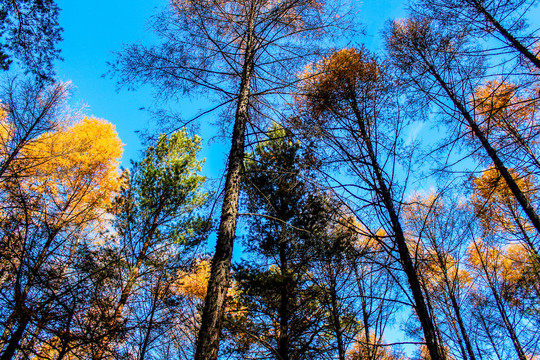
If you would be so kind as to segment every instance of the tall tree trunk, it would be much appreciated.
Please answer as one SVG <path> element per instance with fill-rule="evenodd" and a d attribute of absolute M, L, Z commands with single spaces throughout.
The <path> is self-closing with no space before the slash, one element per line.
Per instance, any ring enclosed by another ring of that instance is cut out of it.
<path fill-rule="evenodd" d="M 370 327 L 371 323 L 369 319 L 370 315 L 368 311 L 366 297 L 362 281 L 362 278 L 358 270 L 358 265 L 355 260 L 354 266 L 354 270 L 358 289 L 361 300 L 362 316 L 363 325 L 365 340 L 365 344 L 367 353 L 366 360 L 373 360 L 376 353 L 377 354 L 376 341 L 370 341 Z M 375 333 L 373 337 L 376 337 Z"/>
<path fill-rule="evenodd" d="M 461 315 L 461 311 L 454 293 L 451 289 L 447 279 L 444 280 L 446 281 L 452 306 L 460 330 L 461 336 L 464 342 L 470 359 L 472 360 L 476 360 L 476 358 L 466 329 Z M 444 277 L 446 278 L 446 273 Z"/>
<path fill-rule="evenodd" d="M 290 336 L 289 331 L 290 309 L 290 294 L 295 291 L 291 285 L 292 279 L 290 276 L 287 259 L 286 248 L 286 240 L 280 239 L 279 252 L 282 281 L 280 288 L 280 303 L 278 316 L 279 318 L 278 350 L 279 360 L 289 360 L 290 356 Z"/>
<path fill-rule="evenodd" d="M 332 263 L 330 261 L 329 265 L 330 287 L 330 299 L 332 315 L 333 325 L 336 338 L 337 345 L 338 351 L 338 360 L 345 360 L 345 349 L 343 341 L 343 330 L 341 325 L 339 307 L 337 291 L 337 286 L 336 275 L 334 271 Z"/>
<path fill-rule="evenodd" d="M 17 330 L 11 334 L 10 338 L 4 351 L 4 352 L 0 358 L 0 360 L 10 360 L 14 358 L 15 352 L 19 349 L 21 340 L 32 317 L 24 311 L 23 311 L 19 318 Z"/>
<path fill-rule="evenodd" d="M 244 62 L 241 77 L 240 91 L 236 111 L 226 178 L 220 224 L 217 237 L 215 253 L 212 262 L 211 271 L 201 321 L 201 327 L 198 334 L 195 360 L 217 360 L 219 345 L 219 339 L 225 308 L 225 299 L 229 287 L 233 245 L 235 237 L 239 196 L 244 157 L 245 131 L 249 114 L 250 90 L 254 64 L 255 47 L 254 30 L 254 10 L 250 9 L 251 13 L 248 28 Z"/>
<path fill-rule="evenodd" d="M 437 339 L 437 335 L 432 318 L 428 310 L 417 272 L 409 252 L 399 218 L 395 208 L 390 190 L 387 186 L 367 130 L 365 120 L 362 116 L 355 99 L 352 105 L 358 124 L 361 138 L 365 145 L 367 150 L 370 163 L 375 176 L 376 188 L 376 192 L 383 204 L 390 219 L 390 224 L 394 234 L 395 242 L 397 246 L 401 264 L 407 277 L 414 301 L 414 307 L 422 327 L 426 344 L 432 360 L 444 360 L 445 358 Z"/>
<path fill-rule="evenodd" d="M 465 107 L 459 100 L 457 96 L 439 74 L 435 68 L 424 55 L 422 49 L 416 49 L 417 52 L 428 67 L 430 72 L 449 97 L 455 106 L 466 121 L 473 133 L 480 142 L 493 162 L 497 170 L 501 175 L 505 181 L 508 187 L 539 234 L 540 234 L 540 219 L 532 205 L 521 190 L 507 168 L 505 167 L 496 150 L 492 147 L 483 131 L 479 127 Z"/>
<path fill-rule="evenodd" d="M 162 208 L 160 204 L 155 213 L 151 225 L 144 235 L 144 243 L 137 257 L 135 265 L 131 269 L 129 277 L 121 293 L 120 298 L 116 306 L 114 314 L 107 326 L 107 333 L 99 340 L 100 345 L 93 357 L 94 360 L 99 360 L 103 359 L 104 355 L 108 348 L 108 346 L 117 332 L 122 315 L 123 310 L 132 294 L 132 291 L 138 277 L 140 270 L 158 226 L 158 221 Z"/>
<path fill-rule="evenodd" d="M 492 280 L 488 270 L 487 265 L 484 260 L 481 252 L 476 242 L 474 242 L 475 248 L 477 253 L 484 273 L 489 287 L 495 299 L 496 304 L 506 329 L 511 339 L 519 359 L 522 360 L 527 360 L 524 352 L 520 342 L 509 319 L 505 309 L 504 305 Z"/>
<path fill-rule="evenodd" d="M 489 328 L 486 323 L 485 320 L 484 316 L 480 313 L 479 316 L 481 320 L 483 326 L 490 341 L 490 343 L 495 352 L 496 355 L 498 360 L 502 360 L 498 350 L 498 346 L 496 345 L 494 340 L 489 329 Z M 480 349 L 479 352 L 481 354 Z"/>
<path fill-rule="evenodd" d="M 476 0 L 472 0 L 472 3 L 476 10 L 482 14 L 489 23 L 493 25 L 498 32 L 504 37 L 507 42 L 523 56 L 527 59 L 536 67 L 540 70 L 540 59 L 532 53 L 516 38 L 501 24 L 496 20 L 492 14 L 487 11 L 480 1 Z"/>
<path fill-rule="evenodd" d="M 148 345 L 150 344 L 150 337 L 152 328 L 154 325 L 154 319 L 155 313 L 157 309 L 157 305 L 159 300 L 161 283 L 162 278 L 160 276 L 154 292 L 154 296 L 152 300 L 152 306 L 150 312 L 150 317 L 146 325 L 146 329 L 143 341 L 139 354 L 139 360 L 144 360 L 148 349 Z"/>
<path fill-rule="evenodd" d="M 454 326 L 456 320 L 459 327 L 459 332 L 456 330 L 456 335 L 463 340 L 470 360 L 476 360 L 476 358 L 466 329 L 461 314 L 461 310 L 458 303 L 455 292 L 455 288 L 448 274 L 447 261 L 439 249 L 436 241 L 432 241 L 432 245 L 436 251 L 437 260 L 442 270 L 443 268 L 442 274 L 448 297 L 445 295 L 445 303 L 448 303 L 448 298 L 450 299 L 451 307 L 454 311 L 455 319 L 452 319 Z M 462 348 L 463 356 L 466 359 L 465 353 Z M 463 348 L 461 340 L 459 346 Z"/>

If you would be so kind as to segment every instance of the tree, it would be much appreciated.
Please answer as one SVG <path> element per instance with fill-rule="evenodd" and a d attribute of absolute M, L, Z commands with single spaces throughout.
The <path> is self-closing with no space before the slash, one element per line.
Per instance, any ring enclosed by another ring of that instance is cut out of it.
<path fill-rule="evenodd" d="M 326 199 L 323 194 L 318 194 L 303 178 L 301 166 L 303 160 L 299 144 L 294 142 L 290 133 L 275 123 L 267 133 L 268 139 L 258 144 L 253 155 L 246 161 L 244 183 L 248 199 L 248 208 L 252 216 L 250 220 L 246 246 L 252 260 L 240 264 L 234 269 L 239 301 L 246 309 L 245 318 L 232 327 L 250 334 L 256 334 L 253 344 L 246 350 L 260 358 L 295 359 L 307 359 L 322 356 L 324 350 L 320 343 L 324 336 L 324 300 L 322 286 L 314 281 L 312 273 L 315 269 L 330 218 L 330 208 L 324 205 Z"/>
<path fill-rule="evenodd" d="M 540 167 L 540 161 L 537 157 L 539 140 L 538 123 L 539 102 L 536 95 L 538 88 L 537 84 L 527 86 L 515 84 L 501 78 L 489 81 L 476 88 L 473 95 L 474 99 L 473 105 L 477 112 L 479 125 L 484 133 L 489 137 L 491 142 L 497 145 L 498 150 L 511 165 L 520 171 L 530 171 L 537 174 Z"/>
<path fill-rule="evenodd" d="M 44 134 L 58 130 L 71 120 L 65 114 L 66 102 L 70 88 L 70 83 L 60 83 L 48 84 L 26 79 L 21 81 L 15 79 L 6 81 L 0 95 L 2 99 L 2 114 L 0 122 L 1 149 L 0 158 L 0 181 L 5 180 L 7 170 L 15 162 L 28 163 L 27 159 L 21 157 L 21 150 L 38 138 L 45 138 Z"/>
<path fill-rule="evenodd" d="M 389 248 L 396 248 L 414 300 L 414 308 L 422 326 L 424 337 L 432 359 L 444 359 L 444 354 L 437 338 L 432 317 L 428 310 L 415 265 L 409 252 L 399 214 L 399 206 L 394 199 L 396 186 L 392 180 L 394 169 L 385 170 L 384 164 L 395 164 L 397 155 L 397 138 L 383 144 L 383 123 L 390 124 L 388 131 L 399 133 L 402 123 L 398 113 L 394 112 L 392 106 L 394 102 L 392 81 L 389 74 L 367 50 L 348 48 L 337 51 L 310 67 L 303 75 L 302 93 L 297 97 L 297 104 L 301 112 L 298 120 L 303 129 L 329 147 L 341 162 L 345 163 L 349 170 L 370 193 L 374 200 L 370 204 L 382 220 L 382 226 L 387 227 L 393 243 Z"/>
<path fill-rule="evenodd" d="M 137 285 L 144 272 L 166 273 L 168 267 L 173 265 L 182 254 L 182 249 L 197 244 L 208 229 L 208 224 L 197 212 L 206 203 L 208 193 L 201 191 L 205 178 L 198 174 L 203 163 L 195 157 L 200 149 L 200 137 L 190 138 L 184 129 L 169 136 L 161 135 L 155 144 L 146 149 L 145 156 L 141 162 L 133 164 L 131 173 L 115 205 L 117 239 L 111 239 L 111 243 L 119 243 L 118 248 L 112 250 L 117 252 L 118 260 L 125 265 L 121 272 L 122 279 L 119 285 L 119 290 L 112 305 L 112 315 L 105 327 L 107 332 L 99 343 L 100 348 L 94 358 L 101 359 L 116 335 L 130 316 L 124 310 L 133 294 L 137 292 Z"/>
<path fill-rule="evenodd" d="M 57 43 L 62 40 L 61 35 L 62 30 L 58 23 L 59 9 L 54 0 L 1 0 L 0 5 L 0 68 L 7 71 L 14 59 L 20 60 L 23 69 L 42 79 L 48 79 L 54 74 L 53 61 L 59 58 L 59 51 L 56 47 Z"/>
<path fill-rule="evenodd" d="M 449 345 L 453 343 L 457 346 L 449 346 L 450 355 L 454 352 L 453 359 L 460 355 L 465 359 L 476 360 L 476 354 L 471 337 L 472 330 L 467 326 L 467 320 L 470 309 L 465 305 L 472 300 L 469 289 L 475 285 L 463 262 L 468 241 L 472 236 L 469 224 L 470 220 L 473 216 L 468 209 L 466 204 L 459 202 L 451 196 L 431 193 L 427 195 L 415 194 L 408 200 L 408 204 L 404 210 L 404 216 L 407 226 L 407 236 L 410 242 L 416 242 L 416 252 L 420 254 L 418 265 L 423 284 L 434 308 L 442 332 L 446 339 L 445 343 Z"/>
<path fill-rule="evenodd" d="M 427 1 L 420 0 L 412 5 L 414 12 L 424 15 L 431 19 L 439 21 L 446 27 L 455 32 L 473 34 L 478 37 L 493 37 L 515 51 L 524 59 L 540 70 L 540 59 L 537 51 L 534 47 L 538 34 L 533 33 L 522 34 L 526 28 L 527 12 L 535 3 L 529 0 L 516 0 L 501 2 L 478 0 Z"/>
<path fill-rule="evenodd" d="M 474 105 L 468 101 L 472 94 L 472 89 L 476 89 L 484 67 L 480 59 L 471 55 L 472 49 L 468 38 L 464 32 L 453 33 L 439 24 L 427 18 L 412 18 L 405 20 L 395 21 L 387 33 L 387 49 L 394 65 L 401 70 L 403 81 L 427 96 L 428 100 L 433 101 L 455 121 L 455 125 L 461 134 L 465 127 L 484 150 L 489 160 L 501 175 L 513 195 L 536 230 L 540 233 L 540 219 L 534 206 L 527 198 L 524 192 L 512 176 L 499 151 L 488 135 L 482 128 Z"/>
<path fill-rule="evenodd" d="M 195 358 L 209 360 L 217 358 L 226 293 L 229 286 L 232 250 L 235 234 L 246 131 L 246 126 L 254 120 L 253 115 L 260 110 L 259 105 L 264 103 L 264 96 L 283 91 L 294 76 L 294 67 L 287 66 L 304 59 L 318 49 L 321 33 L 329 33 L 340 24 L 341 15 L 337 10 L 327 9 L 327 3 L 308 0 L 273 1 L 263 0 L 210 1 L 204 0 L 176 0 L 171 2 L 171 12 L 156 19 L 155 27 L 165 40 L 164 44 L 151 48 L 133 46 L 126 49 L 116 68 L 127 82 L 150 82 L 157 85 L 166 96 L 174 96 L 178 91 L 207 90 L 224 97 L 222 104 L 233 104 L 235 109 L 233 126 L 221 216 L 216 247 Z"/>
<path fill-rule="evenodd" d="M 4 330 L 2 336 L 3 351 L 1 359 L 5 360 L 13 358 L 30 326 L 38 333 L 54 318 L 59 315 L 56 310 L 62 311 L 63 296 L 69 296 L 70 291 L 64 291 L 70 286 L 65 275 L 75 263 L 78 244 L 89 240 L 88 235 L 92 228 L 103 226 L 106 222 L 105 213 L 120 185 L 118 167 L 123 147 L 112 125 L 102 120 L 91 118 L 86 118 L 72 126 L 55 132 L 43 134 L 33 141 L 26 144 L 20 151 L 22 161 L 11 162 L 6 171 L 10 175 L 1 184 L 0 189 L 3 202 L 0 227 L 3 270 L 10 274 L 4 278 L 1 287 L 3 308 L 1 319 Z"/>
<path fill-rule="evenodd" d="M 483 228 L 486 233 L 495 236 L 497 235 L 503 237 L 505 242 L 509 240 L 508 235 L 516 238 L 527 246 L 534 259 L 539 259 L 539 253 L 538 246 L 535 242 L 534 232 L 531 234 L 532 227 L 529 221 L 522 214 L 514 196 L 506 185 L 502 180 L 500 174 L 493 167 L 485 170 L 481 175 L 473 179 L 474 191 L 472 195 L 472 200 L 477 216 L 480 220 Z M 536 194 L 536 188 L 534 185 L 533 176 L 529 174 L 519 175 L 514 169 L 509 169 L 512 175 L 515 180 L 524 191 L 528 199 L 534 201 Z"/>
<path fill-rule="evenodd" d="M 526 349 L 523 344 L 534 343 L 538 340 L 523 342 L 519 335 L 523 336 L 524 332 L 518 332 L 518 323 L 520 323 L 520 319 L 510 315 L 510 310 L 505 299 L 501 294 L 501 283 L 504 283 L 504 277 L 509 275 L 509 259 L 505 259 L 505 255 L 495 247 L 489 245 L 482 241 L 473 241 L 468 250 L 468 261 L 472 269 L 474 269 L 485 282 L 488 294 L 477 294 L 477 300 L 479 304 L 485 306 L 494 303 L 496 309 L 502 321 L 502 326 L 508 335 L 512 342 L 513 347 L 519 359 L 527 359 Z M 489 295 L 492 296 L 493 301 L 487 301 Z M 533 331 L 533 339 L 537 337 L 536 331 Z M 521 325 L 526 329 L 527 323 Z M 535 347 L 532 350 L 534 356 Z"/>
<path fill-rule="evenodd" d="M 349 353 L 352 358 L 359 357 L 372 360 L 394 355 L 391 345 L 384 342 L 385 331 L 388 325 L 392 323 L 393 319 L 392 315 L 398 311 L 403 304 L 401 290 L 395 271 L 393 255 L 388 252 L 383 239 L 388 236 L 385 231 L 381 229 L 373 234 L 365 230 L 362 225 L 355 221 L 354 226 L 346 225 L 347 230 L 356 232 L 356 240 L 347 251 L 349 266 L 354 276 L 356 291 L 351 294 L 356 303 L 356 317 L 361 327 L 357 333 L 353 346 Z"/>

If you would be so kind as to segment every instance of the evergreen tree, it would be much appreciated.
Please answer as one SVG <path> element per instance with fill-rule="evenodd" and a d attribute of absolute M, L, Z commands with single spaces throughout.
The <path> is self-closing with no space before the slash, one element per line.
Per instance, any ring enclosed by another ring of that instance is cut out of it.
<path fill-rule="evenodd" d="M 325 205 L 326 197 L 315 190 L 303 177 L 310 176 L 303 170 L 300 145 L 291 139 L 291 134 L 275 123 L 268 133 L 268 140 L 259 144 L 247 162 L 244 183 L 251 215 L 246 245 L 251 260 L 236 267 L 235 275 L 239 302 L 247 311 L 244 319 L 231 323 L 234 331 L 242 330 L 259 336 L 248 345 L 249 352 L 262 358 L 273 357 L 280 359 L 306 359 L 319 358 L 329 348 L 323 345 L 327 340 L 324 336 L 325 318 L 324 295 L 321 288 L 314 279 L 312 268 L 317 258 L 317 243 L 326 230 L 328 209 Z"/>

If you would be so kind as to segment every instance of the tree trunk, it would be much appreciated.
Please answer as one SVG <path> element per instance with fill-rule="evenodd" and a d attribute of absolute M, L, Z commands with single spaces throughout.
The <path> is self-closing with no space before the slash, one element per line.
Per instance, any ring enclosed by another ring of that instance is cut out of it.
<path fill-rule="evenodd" d="M 141 348 L 139 354 L 139 360 L 144 360 L 148 350 L 148 346 L 150 343 L 150 337 L 152 328 L 154 325 L 154 317 L 156 312 L 160 294 L 160 288 L 162 284 L 161 277 L 160 277 L 158 282 L 154 291 L 154 296 L 152 300 L 152 307 L 150 311 L 150 317 L 146 325 L 146 329 L 145 334 Z"/>
<path fill-rule="evenodd" d="M 24 311 L 19 320 L 17 330 L 13 333 L 11 335 L 4 352 L 1 357 L 0 360 L 11 360 L 20 346 L 20 342 L 23 336 L 30 321 L 31 316 Z"/>
<path fill-rule="evenodd" d="M 450 286 L 449 281 L 446 277 L 445 273 L 445 281 L 448 288 L 450 300 L 452 305 L 461 334 L 462 338 L 465 343 L 468 354 L 471 360 L 476 360 L 474 352 L 466 329 L 461 315 L 461 312 L 454 293 Z"/>
<path fill-rule="evenodd" d="M 140 270 L 158 226 L 158 221 L 162 208 L 160 204 L 155 213 L 150 228 L 144 233 L 144 242 L 142 248 L 137 257 L 135 265 L 131 269 L 130 274 L 125 286 L 122 290 L 121 296 L 116 306 L 114 314 L 111 320 L 107 325 L 107 333 L 102 338 L 96 353 L 92 358 L 96 360 L 102 360 L 109 344 L 113 339 L 117 332 L 119 323 L 121 319 L 123 310 L 128 301 L 139 274 Z"/>
<path fill-rule="evenodd" d="M 508 170 L 504 165 L 497 152 L 491 145 L 483 132 L 467 110 L 447 84 L 441 77 L 435 68 L 426 58 L 420 49 L 416 49 L 431 73 L 435 78 L 439 84 L 447 94 L 455 106 L 466 121 L 473 133 L 481 143 L 494 164 L 497 171 L 501 174 L 507 185 L 537 231 L 540 235 L 540 219 L 535 210 L 515 181 Z"/>
<path fill-rule="evenodd" d="M 403 269 L 407 277 L 414 301 L 414 307 L 422 327 L 426 344 L 432 360 L 444 360 L 445 357 L 437 340 L 437 336 L 434 325 L 426 304 L 417 272 L 409 252 L 399 218 L 395 209 L 390 190 L 387 186 L 382 174 L 382 170 L 379 166 L 372 143 L 366 128 L 365 120 L 359 110 L 358 105 L 355 100 L 352 105 L 359 127 L 360 135 L 367 149 L 369 160 L 375 176 L 376 188 L 376 192 L 383 204 L 390 219 L 390 223 L 391 227 L 394 232 L 394 236 Z"/>
<path fill-rule="evenodd" d="M 345 360 L 345 349 L 343 341 L 343 332 L 340 319 L 339 305 L 338 301 L 337 288 L 336 274 L 334 272 L 333 265 L 330 261 L 329 267 L 330 285 L 330 299 L 332 311 L 333 325 L 337 344 L 339 360 Z"/>
<path fill-rule="evenodd" d="M 489 329 L 485 321 L 485 320 L 484 316 L 480 313 L 479 316 L 481 320 L 483 326 L 490 341 L 490 343 L 495 352 L 496 355 L 498 360 L 502 360 L 498 350 L 498 346 L 496 345 Z M 479 349 L 479 354 L 481 354 L 480 350 Z"/>
<path fill-rule="evenodd" d="M 228 168 L 224 191 L 224 196 L 215 252 L 212 263 L 206 298 L 201 320 L 201 327 L 199 331 L 195 356 L 195 360 L 213 360 L 217 359 L 219 347 L 219 339 L 225 308 L 225 299 L 230 284 L 230 273 L 238 212 L 238 205 L 244 156 L 245 131 L 248 120 L 250 96 L 250 89 L 254 63 L 255 46 L 254 31 L 254 15 L 251 13 L 247 37 L 245 55 L 241 78 L 240 91 L 237 105 L 228 164 Z"/>
<path fill-rule="evenodd" d="M 280 288 L 280 304 L 278 318 L 279 316 L 278 352 L 279 360 L 289 360 L 290 356 L 289 355 L 290 340 L 289 333 L 289 322 L 290 316 L 289 312 L 290 308 L 290 294 L 296 290 L 291 287 L 291 279 L 288 266 L 286 252 L 286 244 L 284 239 L 280 239 L 279 251 L 280 263 L 280 267 L 282 278 L 282 282 Z"/>
<path fill-rule="evenodd" d="M 517 39 L 513 35 L 509 33 L 507 29 L 500 24 L 485 8 L 479 0 L 473 0 L 472 2 L 474 7 L 485 17 L 487 21 L 493 25 L 496 29 L 508 42 L 510 46 L 517 50 L 520 54 L 530 61 L 533 65 L 540 69 L 540 59 L 533 54 Z"/>
<path fill-rule="evenodd" d="M 358 266 L 355 261 L 354 270 L 358 289 L 361 300 L 362 316 L 363 325 L 365 340 L 365 344 L 367 353 L 366 360 L 373 360 L 375 355 L 377 352 L 376 341 L 371 342 L 370 337 L 370 322 L 366 299 L 367 297 L 365 294 L 363 285 L 362 280 L 360 274 L 358 270 Z M 376 336 L 374 333 L 374 337 Z"/>
<path fill-rule="evenodd" d="M 506 329 L 511 339 L 519 359 L 522 360 L 527 360 L 524 351 L 511 323 L 510 322 L 502 301 L 492 280 L 481 252 L 476 242 L 474 242 L 475 248 L 477 253 L 484 273 L 489 287 L 495 299 L 496 304 Z"/>

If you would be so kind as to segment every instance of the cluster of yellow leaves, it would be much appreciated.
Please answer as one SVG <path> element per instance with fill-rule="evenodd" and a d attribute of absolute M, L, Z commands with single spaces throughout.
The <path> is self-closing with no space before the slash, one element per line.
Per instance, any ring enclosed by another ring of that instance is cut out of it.
<path fill-rule="evenodd" d="M 530 295 L 528 291 L 534 291 L 534 289 L 526 289 L 531 285 L 537 287 L 538 278 L 528 278 L 535 275 L 531 270 L 535 268 L 529 250 L 521 244 L 511 244 L 504 247 L 499 247 L 487 244 L 481 241 L 478 241 L 470 245 L 467 251 L 467 258 L 469 265 L 476 269 L 481 274 L 487 271 L 492 281 L 496 282 L 501 285 L 502 295 L 506 300 L 517 305 L 519 304 L 523 295 Z"/>
<path fill-rule="evenodd" d="M 474 279 L 470 272 L 462 267 L 460 261 L 450 254 L 446 252 L 442 253 L 432 249 L 428 249 L 424 254 L 424 262 L 422 268 L 422 275 L 426 280 L 426 285 L 432 288 L 433 291 L 441 293 L 447 291 L 447 286 L 446 281 L 453 283 L 458 283 L 461 288 L 474 287 Z"/>
<path fill-rule="evenodd" d="M 431 360 L 431 357 L 428 349 L 426 345 L 424 344 L 423 343 L 420 347 L 420 355 L 419 359 L 426 360 Z M 451 356 L 450 355 L 450 347 L 447 345 L 443 345 L 443 347 L 442 352 L 446 355 L 444 355 L 447 360 L 455 360 L 455 358 Z"/>
<path fill-rule="evenodd" d="M 527 221 L 519 216 L 518 205 L 515 197 L 500 174 L 493 166 L 484 171 L 482 175 L 473 179 L 474 191 L 472 195 L 472 201 L 477 215 L 481 220 L 485 229 L 513 231 L 521 231 L 515 227 L 517 220 L 526 227 L 529 227 Z M 523 175 L 512 169 L 508 169 L 511 175 L 514 179 L 521 190 L 529 197 L 535 196 L 536 190 L 532 176 L 527 174 Z"/>
<path fill-rule="evenodd" d="M 98 216 L 100 211 L 108 207 L 121 185 L 119 166 L 123 146 L 112 124 L 100 119 L 89 117 L 69 127 L 53 132 L 44 134 L 21 148 L 19 159 L 14 165 L 12 171 L 17 173 L 22 190 L 30 196 L 35 195 L 50 199 L 49 204 L 56 206 L 57 210 L 62 212 L 72 220 L 76 219 L 84 221 Z"/>
<path fill-rule="evenodd" d="M 409 205 L 404 208 L 404 216 L 409 228 L 407 235 L 407 240 L 410 250 L 417 254 L 421 254 L 422 261 L 421 266 L 421 273 L 425 280 L 427 286 L 435 293 L 442 293 L 447 291 L 447 280 L 451 283 L 458 282 L 461 287 L 472 286 L 474 282 L 470 273 L 461 266 L 460 260 L 450 253 L 445 250 L 445 246 L 453 246 L 453 244 L 445 243 L 439 243 L 445 234 L 441 234 L 440 224 L 434 224 L 433 221 L 439 219 L 443 219 L 447 210 L 448 206 L 445 207 L 443 201 L 436 192 L 432 191 L 426 193 L 418 192 L 413 194 L 408 200 Z"/>
<path fill-rule="evenodd" d="M 35 357 L 32 359 L 41 360 L 51 360 L 58 359 L 60 352 L 58 349 L 63 345 L 61 340 L 57 337 L 54 337 L 40 347 L 36 353 Z M 79 359 L 79 354 L 74 355 L 71 351 L 64 355 L 63 359 L 68 360 L 72 360 Z"/>
<path fill-rule="evenodd" d="M 380 346 L 383 340 L 377 333 L 370 334 L 369 343 L 366 339 L 365 331 L 361 331 L 357 337 L 352 349 L 348 351 L 346 359 L 351 360 L 376 359 L 381 360 L 401 360 L 406 358 L 402 355 L 391 351 L 391 346 Z"/>
<path fill-rule="evenodd" d="M 496 130 L 501 130 L 508 134 L 513 134 L 519 132 L 519 129 L 528 128 L 534 125 L 536 116 L 538 113 L 540 103 L 536 95 L 526 97 L 518 94 L 518 86 L 514 84 L 498 80 L 492 80 L 476 89 L 474 100 L 474 104 L 478 113 L 484 120 L 482 127 L 484 131 L 488 134 Z M 533 139 L 533 143 L 538 142 Z"/>
<path fill-rule="evenodd" d="M 189 271 L 180 271 L 177 275 L 178 280 L 175 283 L 172 292 L 189 298 L 194 298 L 200 300 L 205 300 L 211 268 L 211 263 L 207 260 L 203 259 L 199 259 L 194 262 Z M 230 320 L 243 321 L 247 313 L 247 308 L 241 304 L 236 286 L 234 284 L 228 289 L 226 307 L 226 313 Z M 239 340 L 246 341 L 241 333 L 237 333 L 235 336 Z"/>
<path fill-rule="evenodd" d="M 380 68 L 376 60 L 364 49 L 345 48 L 334 52 L 329 56 L 314 64 L 309 65 L 299 76 L 303 81 L 302 95 L 296 98 L 297 102 L 307 107 L 315 118 L 328 109 L 336 109 L 341 101 L 355 98 L 358 90 L 362 89 L 362 97 L 375 95 L 376 85 L 379 81 L 381 76 Z"/>
<path fill-rule="evenodd" d="M 209 261 L 201 259 L 195 262 L 189 272 L 180 271 L 178 275 L 179 280 L 176 283 L 175 288 L 177 292 L 185 296 L 194 297 L 201 299 L 205 299 L 210 273 L 211 265 Z"/>

